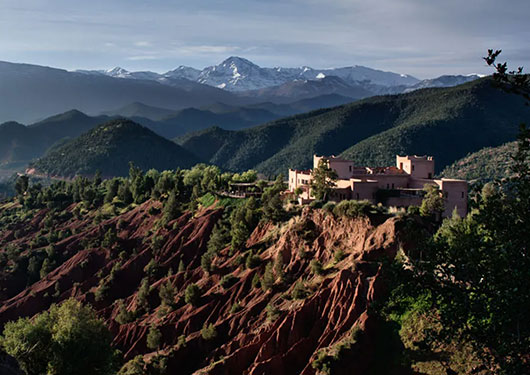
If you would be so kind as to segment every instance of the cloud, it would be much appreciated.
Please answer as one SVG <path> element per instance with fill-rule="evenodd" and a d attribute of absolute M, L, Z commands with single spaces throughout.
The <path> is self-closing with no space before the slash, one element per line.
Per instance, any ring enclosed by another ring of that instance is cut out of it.
<path fill-rule="evenodd" d="M 358 64 L 425 77 L 431 77 L 447 73 L 462 73 L 479 71 L 483 66 L 481 59 L 487 48 L 502 48 L 504 56 L 514 65 L 528 65 L 530 0 L 512 0 L 509 5 L 493 0 L 448 0 L 441 2 L 418 0 L 374 0 L 369 2 L 357 0 L 222 0 L 197 1 L 137 0 L 94 0 L 87 2 L 56 0 L 44 3 L 40 0 L 0 0 L 0 47 L 3 59 L 39 63 L 70 68 L 102 68 L 129 63 L 129 69 L 167 70 L 183 64 L 200 68 L 220 61 L 225 57 L 236 54 L 246 57 L 263 66 L 292 66 L 305 65 L 324 67 Z"/>
<path fill-rule="evenodd" d="M 137 47 L 150 47 L 151 45 L 151 43 L 146 41 L 138 41 L 133 44 Z"/>

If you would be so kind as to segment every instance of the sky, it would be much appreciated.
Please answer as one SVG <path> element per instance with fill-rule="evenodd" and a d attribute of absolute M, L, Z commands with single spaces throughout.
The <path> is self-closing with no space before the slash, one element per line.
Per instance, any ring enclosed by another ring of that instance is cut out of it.
<path fill-rule="evenodd" d="M 0 0 L 0 60 L 50 66 L 68 69 L 107 69 L 117 66 L 133 71 L 144 70 L 163 72 L 185 65 L 200 68 L 217 64 L 229 56 L 242 56 L 261 66 L 293 67 L 306 65 L 316 68 L 325 68 L 358 65 L 412 75 L 421 78 L 430 78 L 445 74 L 491 73 L 481 59 L 489 48 L 503 49 L 502 58 L 512 66 L 530 65 L 530 0 L 494 0 L 202 0 L 177 1 L 173 0 Z"/>

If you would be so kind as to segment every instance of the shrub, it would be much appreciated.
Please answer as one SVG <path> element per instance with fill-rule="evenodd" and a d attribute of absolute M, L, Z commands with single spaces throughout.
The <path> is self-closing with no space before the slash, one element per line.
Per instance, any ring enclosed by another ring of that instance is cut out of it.
<path fill-rule="evenodd" d="M 346 256 L 346 255 L 342 249 L 339 249 L 334 252 L 334 262 L 337 263 L 344 259 Z"/>
<path fill-rule="evenodd" d="M 333 212 L 336 216 L 344 216 L 354 218 L 366 216 L 373 211 L 377 211 L 377 208 L 370 203 L 369 201 L 365 200 L 360 201 L 352 200 L 346 200 L 340 202 L 334 207 Z"/>
<path fill-rule="evenodd" d="M 201 257 L 201 268 L 207 273 L 211 273 L 213 269 L 212 265 L 213 259 L 213 254 L 209 253 L 211 252 L 205 252 Z"/>
<path fill-rule="evenodd" d="M 312 273 L 319 276 L 324 274 L 324 271 L 322 263 L 318 260 L 317 259 L 313 259 L 310 263 L 310 266 Z"/>
<path fill-rule="evenodd" d="M 326 202 L 322 207 L 323 210 L 329 213 L 333 213 L 334 209 L 336 205 L 334 202 Z"/>
<path fill-rule="evenodd" d="M 203 326 L 202 330 L 201 328 L 201 335 L 203 339 L 208 341 L 211 340 L 215 339 L 217 336 L 217 332 L 215 327 L 211 322 L 208 326 L 206 323 Z"/>
<path fill-rule="evenodd" d="M 251 254 L 253 253 L 251 252 L 250 251 L 246 258 L 245 264 L 246 268 L 250 269 L 258 267 L 261 263 L 261 257 L 258 255 Z"/>
<path fill-rule="evenodd" d="M 198 306 L 201 296 L 201 291 L 200 287 L 196 284 L 189 284 L 185 291 L 185 301 L 187 304 L 191 304 L 193 306 Z"/>
<path fill-rule="evenodd" d="M 155 327 L 157 326 L 152 325 L 149 329 L 149 331 L 147 337 L 147 347 L 152 350 L 157 349 L 159 348 L 161 343 L 162 337 L 161 331 Z"/>
<path fill-rule="evenodd" d="M 223 276 L 224 277 L 220 280 L 220 284 L 223 288 L 224 289 L 228 289 L 235 284 L 238 280 L 239 279 L 235 276 L 231 274 L 230 274 Z"/>
<path fill-rule="evenodd" d="M 278 318 L 280 314 L 280 310 L 275 306 L 273 304 L 269 304 L 266 306 L 267 318 L 269 321 L 273 321 L 277 319 Z"/>
<path fill-rule="evenodd" d="M 253 288 L 257 288 L 261 287 L 261 282 L 260 277 L 258 273 L 256 273 L 253 277 L 251 284 Z"/>
<path fill-rule="evenodd" d="M 99 319 L 91 308 L 73 299 L 68 299 L 60 305 L 52 305 L 48 311 L 39 314 L 33 318 L 21 318 L 16 321 L 7 323 L 4 328 L 2 344 L 5 351 L 16 359 L 23 370 L 29 374 L 95 375 L 105 375 L 115 374 L 116 354 L 111 346 L 112 338 L 103 321 Z"/>
<path fill-rule="evenodd" d="M 308 295 L 307 290 L 303 282 L 302 281 L 298 281 L 294 286 L 291 295 L 293 299 L 303 299 Z"/>
<path fill-rule="evenodd" d="M 119 300 L 118 303 L 118 308 L 119 312 L 116 316 L 115 321 L 119 324 L 125 324 L 134 321 L 135 317 L 135 313 L 131 311 L 131 312 L 128 311 L 123 301 L 124 300 Z"/>
<path fill-rule="evenodd" d="M 233 314 L 234 314 L 242 310 L 242 309 L 241 305 L 237 302 L 236 302 L 231 306 L 230 313 Z"/>
<path fill-rule="evenodd" d="M 175 298 L 176 292 L 170 280 L 168 280 L 168 281 L 160 286 L 159 295 L 160 298 L 163 304 L 167 306 L 173 307 L 175 303 Z"/>
<path fill-rule="evenodd" d="M 263 277 L 261 281 L 261 285 L 263 290 L 266 291 L 270 290 L 273 288 L 275 281 L 275 277 L 274 275 L 272 263 L 267 263 Z"/>

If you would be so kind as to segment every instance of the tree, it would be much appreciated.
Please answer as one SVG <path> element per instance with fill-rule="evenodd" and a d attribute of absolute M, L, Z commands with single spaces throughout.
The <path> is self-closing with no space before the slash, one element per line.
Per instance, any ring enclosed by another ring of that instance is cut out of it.
<path fill-rule="evenodd" d="M 15 186 L 15 190 L 18 196 L 22 196 L 26 192 L 27 192 L 29 185 L 29 180 L 28 176 L 24 175 L 20 175 L 16 180 Z"/>
<path fill-rule="evenodd" d="M 320 159 L 317 168 L 314 169 L 312 173 L 311 188 L 311 194 L 318 200 L 326 201 L 329 195 L 332 190 L 336 185 L 335 181 L 336 181 L 338 177 L 336 172 L 330 168 L 328 162 L 324 159 Z"/>
<path fill-rule="evenodd" d="M 530 321 L 527 316 L 530 309 L 530 289 L 527 284 L 530 279 L 530 256 L 528 244 L 530 227 L 530 131 L 522 124 L 518 141 L 517 151 L 513 156 L 512 177 L 489 184 L 477 193 L 475 209 L 465 218 L 455 217 L 444 221 L 428 247 L 425 258 L 416 263 L 416 276 L 424 289 L 430 291 L 434 297 L 433 301 L 443 328 L 434 338 L 443 341 L 454 340 L 470 342 L 482 356 L 484 369 L 490 373 L 515 375 L 529 372 L 528 357 L 530 341 Z M 521 77 L 522 69 L 508 74 L 505 63 L 495 65 L 497 72 L 494 76 L 508 91 L 529 93 L 530 79 Z M 486 62 L 492 66 L 500 52 L 490 50 Z"/>
<path fill-rule="evenodd" d="M 160 346 L 161 343 L 162 335 L 160 331 L 156 326 L 152 325 L 151 325 L 148 332 L 147 339 L 147 347 L 150 349 L 154 350 L 158 350 Z"/>
<path fill-rule="evenodd" d="M 180 206 L 178 198 L 178 194 L 179 193 L 174 190 L 172 190 L 167 201 L 165 203 L 163 209 L 163 217 L 165 222 L 167 223 L 177 218 L 180 213 Z"/>
<path fill-rule="evenodd" d="M 37 315 L 34 319 L 23 318 L 5 325 L 2 341 L 2 346 L 7 353 L 17 359 L 21 367 L 28 375 L 47 374 L 67 375 L 114 374 L 116 369 L 116 354 L 111 345 L 112 338 L 103 321 L 99 319 L 91 308 L 73 299 L 68 299 L 60 305 L 52 305 L 48 311 Z"/>
<path fill-rule="evenodd" d="M 440 215 L 444 212 L 445 206 L 444 199 L 441 194 L 439 190 L 438 186 L 432 185 L 425 185 L 424 189 L 425 193 L 420 209 L 420 213 L 422 216 L 429 217 Z"/>
<path fill-rule="evenodd" d="M 285 212 L 283 208 L 283 203 L 281 199 L 281 194 L 286 188 L 286 187 L 283 181 L 283 176 L 281 173 L 277 178 L 273 186 L 264 190 L 262 197 L 263 213 L 265 218 L 276 222 L 280 221 L 285 215 Z"/>
<path fill-rule="evenodd" d="M 196 284 L 190 284 L 185 290 L 185 302 L 193 306 L 198 306 L 201 296 L 201 292 L 200 287 Z"/>
<path fill-rule="evenodd" d="M 175 297 L 176 293 L 175 289 L 170 280 L 168 280 L 168 281 L 160 286 L 159 295 L 160 298 L 163 304 L 167 306 L 173 306 L 175 303 Z"/>

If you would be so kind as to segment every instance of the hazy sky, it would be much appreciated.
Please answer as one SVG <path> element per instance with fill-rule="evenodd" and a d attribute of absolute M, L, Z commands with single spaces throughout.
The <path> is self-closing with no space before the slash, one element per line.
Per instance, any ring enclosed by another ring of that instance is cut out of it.
<path fill-rule="evenodd" d="M 481 60 L 488 48 L 503 48 L 503 58 L 513 65 L 530 65 L 530 0 L 330 0 L 143 0 L 0 0 L 0 60 L 32 63 L 70 69 L 104 69 L 119 66 L 132 70 L 150 70 L 163 72 L 181 65 L 188 65 L 200 68 L 215 64 L 232 55 L 245 57 L 262 66 L 296 66 L 307 65 L 317 68 L 358 65 L 411 74 L 423 79 L 444 74 L 490 73 Z"/>

